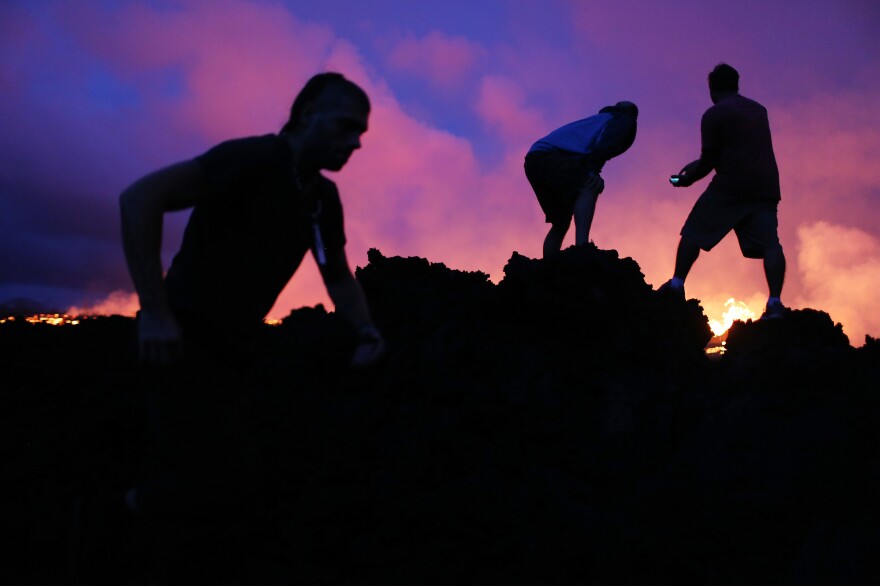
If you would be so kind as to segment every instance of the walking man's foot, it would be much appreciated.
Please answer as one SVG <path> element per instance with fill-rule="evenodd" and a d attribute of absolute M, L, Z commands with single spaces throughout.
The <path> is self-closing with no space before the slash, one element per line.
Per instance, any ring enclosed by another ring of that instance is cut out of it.
<path fill-rule="evenodd" d="M 760 320 L 778 319 L 784 317 L 787 309 L 780 301 L 768 301 Z"/>
<path fill-rule="evenodd" d="M 675 286 L 670 279 L 657 289 L 657 293 L 665 297 L 674 298 L 683 301 L 685 300 L 685 293 L 684 286 Z"/>

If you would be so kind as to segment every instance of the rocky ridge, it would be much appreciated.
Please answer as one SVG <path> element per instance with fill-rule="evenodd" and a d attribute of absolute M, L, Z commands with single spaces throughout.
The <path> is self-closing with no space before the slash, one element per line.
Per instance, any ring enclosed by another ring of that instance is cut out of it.
<path fill-rule="evenodd" d="M 740 584 L 758 579 L 779 584 L 862 584 L 876 577 L 878 441 L 880 346 L 873 338 L 856 350 L 826 312 L 794 310 L 783 321 L 735 323 L 728 335 L 726 355 L 712 362 L 702 352 L 711 335 L 698 301 L 663 298 L 646 284 L 636 261 L 593 247 L 579 247 L 544 261 L 513 254 L 497 286 L 483 273 L 458 271 L 420 258 L 385 257 L 375 249 L 357 274 L 389 346 L 384 362 L 363 371 L 345 368 L 355 339 L 341 319 L 321 307 L 296 310 L 279 326 L 266 329 L 243 407 L 265 450 L 268 473 L 268 507 L 258 519 L 229 521 L 233 529 L 213 540 L 182 539 L 156 556 L 175 570 L 163 578 L 200 575 L 219 582 L 324 584 L 509 582 L 566 584 L 683 583 Z M 21 554 L 8 583 L 81 582 L 90 574 L 124 576 L 134 585 L 149 571 L 127 540 L 108 540 L 124 550 L 113 562 L 96 563 L 68 530 L 75 509 L 137 479 L 147 450 L 137 422 L 143 415 L 136 390 L 131 319 L 92 320 L 76 328 L 0 327 L 7 382 L 2 405 L 13 440 L 12 470 L 20 504 L 9 543 Z M 37 377 L 35 365 L 48 363 L 54 366 Z M 111 529 L 94 530 L 106 540 Z"/>

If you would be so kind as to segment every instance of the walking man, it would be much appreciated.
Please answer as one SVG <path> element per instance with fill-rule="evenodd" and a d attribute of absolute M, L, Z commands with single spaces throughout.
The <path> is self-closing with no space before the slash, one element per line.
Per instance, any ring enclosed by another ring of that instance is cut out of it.
<path fill-rule="evenodd" d="M 712 105 L 703 115 L 701 123 L 702 148 L 700 158 L 688 164 L 669 180 L 676 187 L 688 187 L 715 170 L 715 175 L 695 204 L 684 225 L 677 251 L 673 278 L 660 287 L 660 291 L 684 298 L 684 282 L 701 249 L 708 252 L 732 230 L 736 233 L 742 254 L 747 258 L 762 259 L 770 295 L 761 319 L 783 317 L 786 310 L 780 299 L 784 279 L 786 262 L 777 232 L 777 207 L 781 197 L 778 170 L 771 139 L 767 110 L 760 104 L 739 94 L 739 74 L 732 66 L 723 63 L 716 66 L 707 76 Z"/>

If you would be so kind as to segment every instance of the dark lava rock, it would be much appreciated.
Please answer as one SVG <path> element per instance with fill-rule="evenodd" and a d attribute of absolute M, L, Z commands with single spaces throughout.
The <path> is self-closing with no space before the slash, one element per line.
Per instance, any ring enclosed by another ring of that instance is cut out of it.
<path fill-rule="evenodd" d="M 789 310 L 784 318 L 743 322 L 739 321 L 735 322 L 728 331 L 727 348 L 730 355 L 740 354 L 793 353 L 831 352 L 847 350 L 851 347 L 840 323 L 835 324 L 827 313 L 811 309 Z"/>
<path fill-rule="evenodd" d="M 536 260 L 514 253 L 504 270 L 505 276 L 498 288 L 498 306 L 510 316 L 516 316 L 532 338 L 556 345 L 555 350 L 572 349 L 584 360 L 591 356 L 598 367 L 613 358 L 655 365 L 678 363 L 682 357 L 699 356 L 711 337 L 708 321 L 696 302 L 684 303 L 662 298 L 647 285 L 637 263 L 631 258 L 620 259 L 614 250 L 601 250 L 591 245 L 572 247 L 547 260 Z"/>
<path fill-rule="evenodd" d="M 662 298 L 646 284 L 636 261 L 590 246 L 569 249 L 546 261 L 513 254 L 497 286 L 484 273 L 459 271 L 419 258 L 386 257 L 371 249 L 367 266 L 356 271 L 388 342 L 388 356 L 377 365 L 356 371 L 345 366 L 356 341 L 349 326 L 322 307 L 294 310 L 279 327 L 267 327 L 242 395 L 241 420 L 253 430 L 264 453 L 266 502 L 261 516 L 244 519 L 227 510 L 209 523 L 147 531 L 112 522 L 115 493 L 149 476 L 150 446 L 139 422 L 149 415 L 138 395 L 144 371 L 133 362 L 132 320 L 95 320 L 86 328 L 0 327 L 0 358 L 5 376 L 0 406 L 4 428 L 12 431 L 5 484 L 15 490 L 4 548 L 16 553 L 16 562 L 3 567 L 2 583 L 88 583 L 443 584 L 482 581 L 565 584 L 685 583 L 868 584 L 876 577 L 878 442 L 880 352 L 875 339 L 854 350 L 827 314 L 812 310 L 793 311 L 781 321 L 738 323 L 730 331 L 727 354 L 711 363 L 702 352 L 711 335 L 698 301 Z M 142 532 L 165 540 L 165 553 L 145 562 Z M 94 554 L 112 543 L 111 556 Z"/>

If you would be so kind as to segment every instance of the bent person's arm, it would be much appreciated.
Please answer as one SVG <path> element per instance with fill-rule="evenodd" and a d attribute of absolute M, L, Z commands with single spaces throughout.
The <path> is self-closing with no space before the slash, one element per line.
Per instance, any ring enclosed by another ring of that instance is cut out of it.
<path fill-rule="evenodd" d="M 140 302 L 141 309 L 138 326 L 138 338 L 140 358 L 144 361 L 158 363 L 171 362 L 180 357 L 180 330 L 171 313 L 164 286 L 161 259 L 161 247 L 164 212 L 191 208 L 205 194 L 206 188 L 198 162 L 188 161 L 164 168 L 140 179 L 120 194 L 120 206 L 123 246 L 127 265 Z"/>
<path fill-rule="evenodd" d="M 347 319 L 357 331 L 359 336 L 359 344 L 352 358 L 352 366 L 366 366 L 376 361 L 384 354 L 385 344 L 380 332 L 373 323 L 363 290 L 350 270 L 344 248 L 328 253 L 326 264 L 320 269 L 328 294 L 333 302 L 337 312 Z"/>

